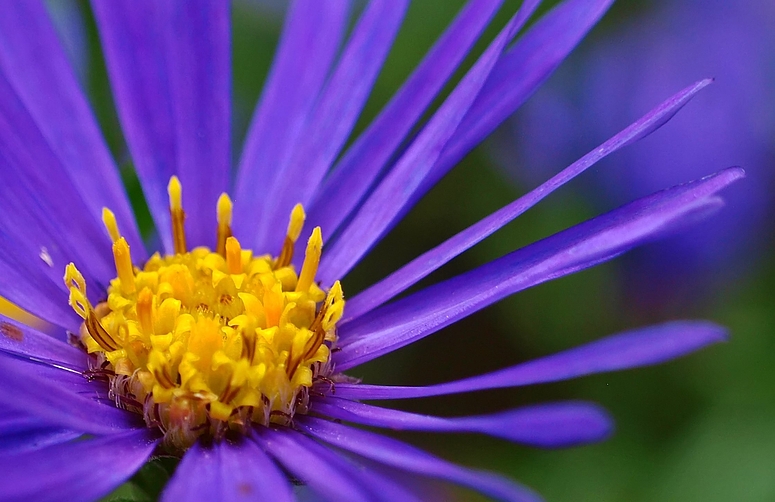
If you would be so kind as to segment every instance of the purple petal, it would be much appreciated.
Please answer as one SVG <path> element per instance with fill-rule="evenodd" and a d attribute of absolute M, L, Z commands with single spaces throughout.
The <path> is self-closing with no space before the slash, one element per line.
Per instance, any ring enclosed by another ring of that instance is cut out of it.
<path fill-rule="evenodd" d="M 714 175 L 648 196 L 523 248 L 471 271 L 425 289 L 386 306 L 341 327 L 342 339 L 341 350 L 333 356 L 339 370 L 347 369 L 409 344 L 511 294 L 543 282 L 587 268 L 612 258 L 635 246 L 652 240 L 704 216 L 722 204 L 715 193 L 745 175 L 740 168 L 731 168 Z"/>
<path fill-rule="evenodd" d="M 230 166 L 230 77 L 229 4 L 223 1 L 197 0 L 178 0 L 159 4 L 150 0 L 118 0 L 109 2 L 93 1 L 93 5 L 119 116 L 150 209 L 166 250 L 172 252 L 167 184 L 172 174 L 178 174 L 183 185 L 183 205 L 189 216 L 186 232 L 191 246 L 214 242 L 216 201 L 220 193 L 226 191 Z"/>
<path fill-rule="evenodd" d="M 87 357 L 84 352 L 62 341 L 53 338 L 19 322 L 0 314 L 0 351 L 15 355 L 19 357 L 41 362 L 45 364 L 67 367 L 76 371 L 81 371 L 87 368 Z"/>
<path fill-rule="evenodd" d="M 115 165 L 93 114 L 76 78 L 42 2 L 0 2 L 0 71 L 9 82 L 38 127 L 48 146 L 59 160 L 74 188 L 89 211 L 80 217 L 93 219 L 100 226 L 101 207 L 111 207 L 122 231 L 139 258 L 145 258 L 144 251 L 129 203 Z M 2 92 L 0 99 L 9 99 L 9 95 Z M 47 165 L 35 165 L 36 169 L 45 169 Z"/>
<path fill-rule="evenodd" d="M 110 492 L 133 475 L 145 462 L 153 451 L 157 443 L 146 430 L 139 430 L 57 445 L 26 453 L 0 455 L 0 469 L 4 474 L 4 481 L 0 486 L 0 500 L 31 500 L 50 501 L 73 500 L 96 500 Z"/>
<path fill-rule="evenodd" d="M 382 408 L 344 399 L 330 397 L 314 401 L 313 410 L 329 417 L 359 424 L 393 429 L 438 432 L 476 432 L 520 443 L 542 447 L 563 447 L 602 441 L 610 435 L 613 429 L 613 421 L 605 410 L 595 404 L 578 402 L 567 402 L 535 405 L 489 415 L 449 418 L 415 414 L 387 408 Z"/>
<path fill-rule="evenodd" d="M 447 462 L 423 451 L 399 441 L 366 431 L 351 428 L 332 422 L 311 417 L 305 417 L 298 421 L 298 427 L 308 434 L 334 446 L 399 469 L 427 476 L 439 478 L 469 487 L 475 490 L 501 500 L 516 501 L 538 501 L 540 497 L 528 489 L 492 473 L 472 470 Z"/>
<path fill-rule="evenodd" d="M 540 186 L 422 255 L 386 278 L 372 286 L 347 302 L 346 319 L 354 319 L 387 301 L 408 288 L 464 251 L 468 249 L 523 213 L 555 190 L 581 173 L 601 159 L 623 147 L 646 136 L 664 124 L 700 90 L 709 84 L 711 80 L 703 80 L 684 89 L 667 100 L 622 131 L 572 164 Z"/>
<path fill-rule="evenodd" d="M 35 450 L 72 440 L 82 435 L 82 433 L 51 426 L 36 417 L 12 410 L 4 409 L 0 418 L 0 456 Z"/>
<path fill-rule="evenodd" d="M 504 120 L 514 112 L 552 73 L 609 8 L 614 0 L 568 0 L 555 8 L 534 25 L 499 61 L 489 77 L 475 103 L 443 151 L 425 187 L 431 186 L 497 127 Z"/>
<path fill-rule="evenodd" d="M 117 408 L 113 402 L 107 399 L 107 386 L 102 382 L 89 382 L 81 375 L 70 371 L 37 363 L 21 360 L 0 352 L 0 402 L 5 407 L 32 415 L 49 424 L 81 432 L 100 435 L 113 433 L 145 426 L 139 416 Z"/>
<path fill-rule="evenodd" d="M 562 381 L 587 375 L 658 364 L 689 354 L 708 345 L 727 340 L 727 331 L 722 327 L 703 321 L 676 321 L 660 325 L 637 329 L 614 335 L 556 354 L 486 374 L 452 382 L 423 387 L 412 387 L 346 384 L 336 384 L 336 396 L 348 399 L 397 399 L 433 396 Z"/>
<path fill-rule="evenodd" d="M 337 468 L 330 461 L 329 455 L 323 453 L 326 449 L 319 444 L 291 430 L 276 430 L 263 427 L 256 436 L 256 441 L 282 464 L 285 469 L 326 499 L 332 501 L 344 500 L 351 501 L 367 501 L 371 500 L 369 496 L 356 480 Z"/>
<path fill-rule="evenodd" d="M 267 188 L 266 210 L 260 226 L 268 236 L 263 242 L 269 245 L 283 242 L 288 216 L 296 203 L 308 204 L 312 195 L 319 185 L 347 139 L 365 103 L 374 82 L 391 46 L 403 19 L 408 4 L 408 0 L 371 0 L 354 29 L 338 64 L 312 112 L 302 136 L 304 140 L 299 145 L 288 163 L 279 167 L 274 187 Z M 302 252 L 296 254 L 303 258 Z"/>
<path fill-rule="evenodd" d="M 263 249 L 266 229 L 259 227 L 267 207 L 262 188 L 272 186 L 275 180 L 277 167 L 285 164 L 303 139 L 300 135 L 329 73 L 331 65 L 345 33 L 350 6 L 350 1 L 322 2 L 315 0 L 297 0 L 290 8 L 272 68 L 248 132 L 239 166 L 235 188 L 234 228 L 236 234 L 254 248 Z"/>
<path fill-rule="evenodd" d="M 333 235 L 345 219 L 363 198 L 402 141 L 465 56 L 504 0 L 470 0 L 400 89 L 377 117 L 346 152 L 320 190 L 309 211 L 306 235 L 312 227 L 319 225 L 329 235 Z"/>
<path fill-rule="evenodd" d="M 250 500 L 286 502 L 294 501 L 290 484 L 286 477 L 266 454 L 254 443 L 246 439 L 237 444 L 233 444 L 227 441 L 220 441 L 209 447 L 205 447 L 198 443 L 186 452 L 174 475 L 165 488 L 162 497 L 162 501 L 181 501 Z"/>
<path fill-rule="evenodd" d="M 440 151 L 448 141 L 478 94 L 505 46 L 511 39 L 526 19 L 524 10 L 520 9 L 489 46 L 456 87 L 390 171 L 359 209 L 349 224 L 334 241 L 322 258 L 318 274 L 319 280 L 324 284 L 330 284 L 344 276 L 384 234 L 396 220 L 403 207 L 410 199 L 415 190 L 420 186 L 438 158 Z"/>

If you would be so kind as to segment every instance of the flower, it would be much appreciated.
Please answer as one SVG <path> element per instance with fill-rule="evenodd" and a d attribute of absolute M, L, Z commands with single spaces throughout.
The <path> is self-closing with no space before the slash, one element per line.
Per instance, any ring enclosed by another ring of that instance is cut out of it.
<path fill-rule="evenodd" d="M 510 123 L 512 133 L 501 136 L 504 164 L 515 178 L 529 182 L 543 178 L 555 164 L 583 152 L 612 126 L 647 108 L 661 96 L 700 75 L 714 75 L 715 87 L 661 134 L 607 161 L 607 167 L 590 176 L 585 196 L 598 206 L 617 205 L 654 190 L 706 172 L 709 165 L 723 165 L 732 159 L 753 167 L 749 174 L 757 179 L 757 186 L 729 193 L 730 209 L 710 224 L 701 225 L 666 242 L 642 251 L 628 263 L 626 278 L 633 297 L 651 307 L 673 307 L 705 297 L 726 287 L 730 278 L 748 271 L 765 247 L 772 199 L 769 188 L 774 183 L 771 166 L 775 160 L 775 112 L 770 98 L 775 79 L 772 69 L 775 38 L 770 28 L 775 18 L 775 4 L 763 0 L 742 4 L 714 1 L 681 0 L 655 3 L 633 18 L 618 22 L 582 48 Z M 514 162 L 518 150 L 523 162 Z"/>
<path fill-rule="evenodd" d="M 465 7 L 376 120 L 339 156 L 400 24 L 407 2 L 374 0 L 364 9 L 337 59 L 337 50 L 347 27 L 347 3 L 298 0 L 290 9 L 277 55 L 246 140 L 234 186 L 229 191 L 229 10 L 226 2 L 182 1 L 173 2 L 97 1 L 93 5 L 121 123 L 161 241 L 161 250 L 147 256 L 113 163 L 41 5 L 8 1 L 0 6 L 0 158 L 3 168 L 0 262 L 0 295 L 59 328 L 53 337 L 4 316 L 0 325 L 0 401 L 4 409 L 3 499 L 97 499 L 123 482 L 153 455 L 163 452 L 183 458 L 162 497 L 166 500 L 293 499 L 289 475 L 332 500 L 413 500 L 412 491 L 383 473 L 381 465 L 455 482 L 503 500 L 535 500 L 537 495 L 510 480 L 454 465 L 399 441 L 343 423 L 432 432 L 478 432 L 533 446 L 556 447 L 601 440 L 611 433 L 611 418 L 596 405 L 582 402 L 547 403 L 485 416 L 445 418 L 420 415 L 368 404 L 361 400 L 403 399 L 549 382 L 669 360 L 725 338 L 725 330 L 709 322 L 683 321 L 629 331 L 561 353 L 480 376 L 424 387 L 396 387 L 362 383 L 344 372 L 422 338 L 518 290 L 595 265 L 712 212 L 723 203 L 715 193 L 743 175 L 735 168 L 654 194 L 514 252 L 460 276 L 393 300 L 429 273 L 489 235 L 604 156 L 652 132 L 710 82 L 690 86 L 539 187 L 423 255 L 365 291 L 345 300 L 346 283 L 338 282 L 421 195 L 529 95 L 609 6 L 609 1 L 565 0 L 507 48 L 537 5 L 526 1 L 416 135 L 406 141 L 416 122 L 486 27 L 501 1 L 473 0 Z"/>

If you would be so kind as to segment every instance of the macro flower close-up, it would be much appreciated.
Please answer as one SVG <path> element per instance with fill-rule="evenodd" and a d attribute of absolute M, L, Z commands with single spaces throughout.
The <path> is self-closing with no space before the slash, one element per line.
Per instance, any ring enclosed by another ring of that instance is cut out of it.
<path fill-rule="evenodd" d="M 607 10 L 613 0 L 565 0 L 548 10 L 529 0 L 510 12 L 494 37 L 481 39 L 501 8 L 502 0 L 469 0 L 377 116 L 361 130 L 355 127 L 409 8 L 408 0 L 335 1 L 297 0 L 289 4 L 275 55 L 244 139 L 233 135 L 231 9 L 228 1 L 93 0 L 91 7 L 117 116 L 155 230 L 144 240 L 114 157 L 43 2 L 29 0 L 0 3 L 0 296 L 40 320 L 29 324 L 7 315 L 0 317 L 0 401 L 3 405 L 0 500 L 97 500 L 113 491 L 154 458 L 180 459 L 160 496 L 164 500 L 420 500 L 432 497 L 412 480 L 427 477 L 459 485 L 498 500 L 540 500 L 540 495 L 506 476 L 458 465 L 392 436 L 394 431 L 482 434 L 532 447 L 555 448 L 600 442 L 613 434 L 613 419 L 601 406 L 584 400 L 548 401 L 479 415 L 433 416 L 378 403 L 527 386 L 666 362 L 727 339 L 727 329 L 707 320 L 679 320 L 633 328 L 550 355 L 474 376 L 462 367 L 458 380 L 421 386 L 393 385 L 361 380 L 360 366 L 413 344 L 519 291 L 592 267 L 712 215 L 725 205 L 718 192 L 745 175 L 734 166 L 648 195 L 459 274 L 429 284 L 426 278 L 515 219 L 600 160 L 657 130 L 712 81 L 698 76 L 629 125 L 542 184 L 360 290 L 349 290 L 348 274 L 456 164 L 528 99 Z M 470 334 L 471 343 L 487 345 L 487 330 Z"/>

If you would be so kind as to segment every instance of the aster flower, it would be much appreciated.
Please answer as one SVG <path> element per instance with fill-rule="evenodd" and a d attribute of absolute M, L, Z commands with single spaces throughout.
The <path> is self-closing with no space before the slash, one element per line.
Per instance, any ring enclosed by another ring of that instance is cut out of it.
<path fill-rule="evenodd" d="M 773 63 L 775 4 L 767 0 L 738 3 L 719 1 L 684 0 L 651 2 L 648 8 L 603 30 L 585 44 L 510 122 L 498 142 L 503 164 L 514 178 L 528 184 L 544 178 L 552 168 L 586 150 L 612 127 L 649 108 L 656 100 L 699 75 L 712 75 L 717 79 L 712 91 L 703 96 L 667 130 L 605 162 L 607 166 L 588 177 L 584 197 L 597 206 L 612 207 L 656 189 L 705 173 L 709 166 L 743 161 L 758 183 L 742 191 L 739 187 L 728 194 L 731 208 L 716 219 L 641 252 L 629 260 L 625 278 L 633 295 L 653 306 L 667 307 L 717 291 L 729 283 L 730 278 L 748 271 L 765 247 L 770 223 L 772 168 L 775 157 L 775 110 L 770 99 L 775 82 Z"/>
<path fill-rule="evenodd" d="M 471 0 L 378 117 L 342 154 L 344 145 L 402 20 L 407 2 L 374 0 L 366 6 L 339 54 L 348 19 L 347 2 L 299 1 L 292 4 L 272 69 L 250 127 L 233 186 L 230 182 L 229 5 L 213 1 L 144 2 L 114 1 L 93 3 L 120 120 L 161 241 L 161 250 L 147 255 L 112 160 L 40 3 L 11 1 L 0 5 L 0 153 L 4 182 L 0 187 L 0 295 L 59 328 L 53 337 L 4 316 L 0 325 L 0 401 L 4 409 L 1 499 L 91 500 L 110 492 L 155 454 L 172 454 L 183 458 L 162 497 L 166 500 L 293 499 L 289 476 L 330 500 L 414 500 L 412 491 L 385 474 L 383 466 L 451 481 L 503 500 L 536 500 L 531 490 L 493 474 L 459 467 L 397 440 L 347 424 L 438 432 L 477 432 L 543 448 L 597 441 L 611 433 L 611 418 L 596 405 L 582 402 L 546 403 L 491 415 L 447 418 L 419 415 L 360 402 L 421 397 L 542 383 L 666 361 L 724 339 L 724 329 L 707 322 L 683 321 L 621 333 L 565 352 L 483 375 L 425 387 L 398 387 L 361 383 L 352 368 L 419 340 L 514 292 L 591 266 L 706 215 L 722 205 L 715 193 L 743 175 L 735 168 L 648 196 L 519 250 L 469 272 L 394 300 L 427 275 L 498 229 L 601 158 L 646 135 L 666 121 L 709 81 L 690 86 L 537 188 L 347 300 L 340 280 L 442 175 L 528 97 L 607 8 L 608 1 L 566 0 L 510 45 L 538 3 L 525 2 L 426 123 L 410 138 L 415 124 L 500 7 L 498 0 Z"/>

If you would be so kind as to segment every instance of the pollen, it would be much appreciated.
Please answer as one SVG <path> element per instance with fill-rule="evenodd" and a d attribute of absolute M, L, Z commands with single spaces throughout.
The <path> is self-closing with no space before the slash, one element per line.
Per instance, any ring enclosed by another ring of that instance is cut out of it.
<path fill-rule="evenodd" d="M 201 246 L 187 251 L 180 181 L 173 176 L 168 187 L 175 254 L 168 255 L 154 254 L 142 267 L 134 266 L 127 241 L 121 236 L 113 213 L 105 208 L 102 219 L 111 238 L 116 272 L 103 301 L 93 306 L 88 299 L 85 280 L 74 264 L 67 265 L 64 280 L 70 292 L 69 304 L 84 319 L 79 339 L 92 358 L 93 374 L 108 375 L 112 397 L 120 407 L 142 414 L 149 426 L 159 427 L 164 433 L 166 446 L 173 451 L 184 451 L 202 436 L 221 437 L 229 431 L 246 432 L 250 427 L 289 423 L 296 413 L 305 413 L 312 384 L 331 375 L 331 349 L 336 340 L 336 325 L 343 313 L 344 299 L 339 281 L 326 292 L 314 281 L 324 244 L 320 228 L 315 228 L 309 238 L 303 263 L 298 275 L 291 261 L 306 217 L 300 204 L 293 209 L 283 245 L 277 258 L 244 249 L 231 232 L 232 202 L 225 193 L 218 201 L 216 251 Z"/>

